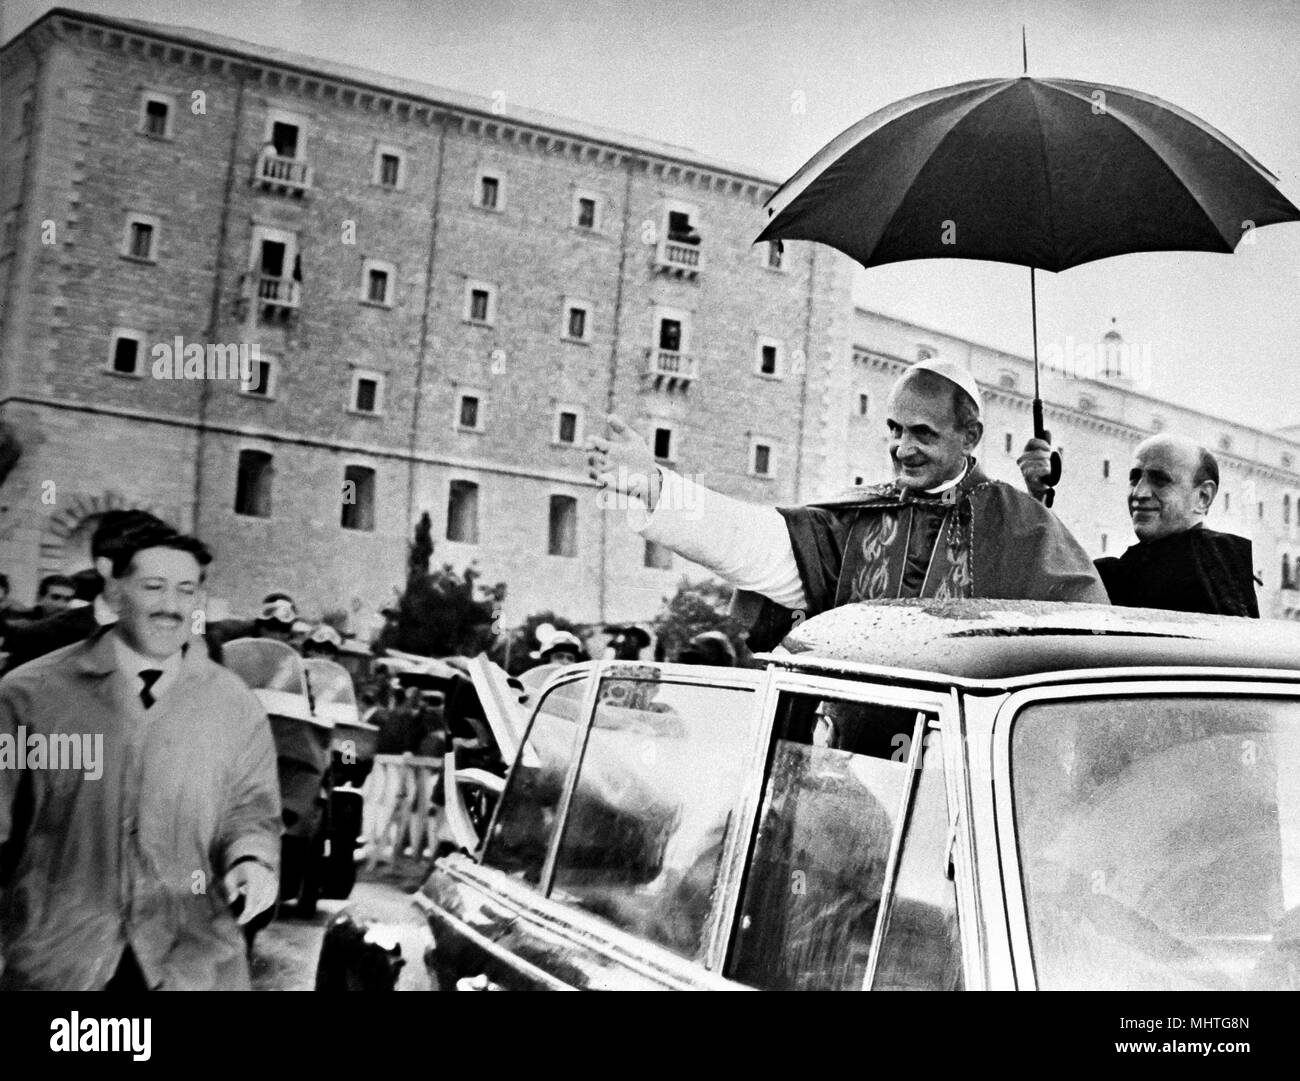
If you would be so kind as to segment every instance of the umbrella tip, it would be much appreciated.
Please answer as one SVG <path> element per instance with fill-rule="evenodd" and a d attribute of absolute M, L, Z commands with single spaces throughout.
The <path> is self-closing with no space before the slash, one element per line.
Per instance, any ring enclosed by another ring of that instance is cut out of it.
<path fill-rule="evenodd" d="M 1022 23 L 1022 52 L 1023 74 L 1027 75 L 1027 40 L 1026 25 Z"/>

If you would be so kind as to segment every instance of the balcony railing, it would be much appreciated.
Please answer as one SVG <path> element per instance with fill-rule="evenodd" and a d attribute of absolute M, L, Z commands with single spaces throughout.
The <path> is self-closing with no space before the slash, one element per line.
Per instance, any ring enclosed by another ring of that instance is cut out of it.
<path fill-rule="evenodd" d="M 676 275 L 692 278 L 696 277 L 702 267 L 702 252 L 699 244 L 690 244 L 666 238 L 658 244 L 656 251 L 656 266 L 660 269 Z"/>
<path fill-rule="evenodd" d="M 696 357 L 676 351 L 652 347 L 647 350 L 647 366 L 645 375 L 656 387 L 665 386 L 670 390 L 679 387 L 685 389 L 698 375 L 698 362 Z"/>
<path fill-rule="evenodd" d="M 292 279 L 261 275 L 257 278 L 257 299 L 260 304 L 275 307 L 295 309 L 299 306 L 300 294 L 300 283 Z"/>
<path fill-rule="evenodd" d="M 280 155 L 264 150 L 258 157 L 254 172 L 254 183 L 271 190 L 276 190 L 300 196 L 312 187 L 312 170 L 309 164 L 299 159 Z"/>

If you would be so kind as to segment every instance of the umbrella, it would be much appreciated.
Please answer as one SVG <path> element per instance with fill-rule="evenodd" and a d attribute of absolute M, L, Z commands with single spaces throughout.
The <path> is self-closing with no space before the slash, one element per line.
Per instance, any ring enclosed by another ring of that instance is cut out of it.
<path fill-rule="evenodd" d="M 775 192 L 766 205 L 770 220 L 755 242 L 803 239 L 829 244 L 868 267 L 915 259 L 965 258 L 1029 266 L 1035 367 L 1034 435 L 1049 442 L 1039 390 L 1035 270 L 1059 271 L 1088 262 L 1131 252 L 1173 250 L 1232 252 L 1245 234 L 1256 227 L 1300 219 L 1300 212 L 1275 186 L 1276 177 L 1232 141 L 1201 119 L 1152 95 L 1119 87 L 1065 79 L 981 79 L 923 93 L 887 106 L 856 123 L 824 147 Z M 1050 483 L 1060 478 L 1058 456 Z"/>

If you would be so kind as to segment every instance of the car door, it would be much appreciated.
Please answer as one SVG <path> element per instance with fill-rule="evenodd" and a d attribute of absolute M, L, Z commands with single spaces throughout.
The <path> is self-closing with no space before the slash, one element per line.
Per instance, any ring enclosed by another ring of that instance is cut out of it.
<path fill-rule="evenodd" d="M 752 670 L 608 662 L 589 667 L 585 678 L 553 685 L 542 694 L 479 855 L 444 858 L 422 893 L 437 945 L 431 966 L 441 986 L 531 988 L 681 988 L 725 985 L 716 975 L 716 926 L 723 910 L 721 857 L 733 840 L 741 794 L 760 758 L 758 691 L 766 675 Z"/>
<path fill-rule="evenodd" d="M 767 709 L 765 763 L 747 797 L 749 826 L 732 857 L 734 871 L 723 973 L 728 978 L 758 988 L 778 990 L 957 989 L 967 985 L 953 861 L 956 816 L 949 809 L 950 768 L 944 764 L 943 728 L 958 723 L 954 698 L 938 693 L 784 671 L 773 677 Z"/>

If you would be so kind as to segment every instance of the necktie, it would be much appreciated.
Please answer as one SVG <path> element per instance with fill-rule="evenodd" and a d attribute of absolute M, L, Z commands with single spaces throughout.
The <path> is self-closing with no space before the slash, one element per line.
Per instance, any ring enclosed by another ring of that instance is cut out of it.
<path fill-rule="evenodd" d="M 156 669 L 146 669 L 138 673 L 143 685 L 140 694 L 140 698 L 145 708 L 150 708 L 156 701 L 152 689 L 156 682 L 164 674 L 162 670 Z"/>

